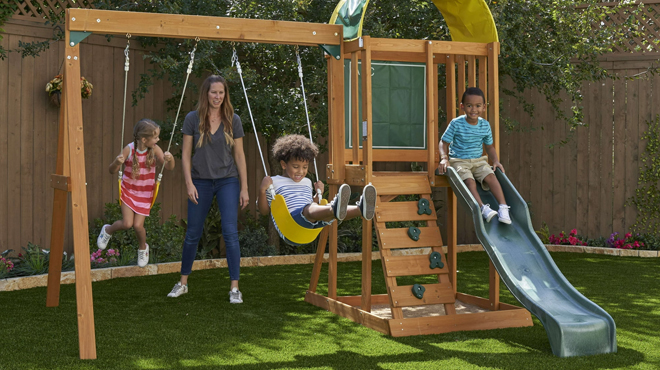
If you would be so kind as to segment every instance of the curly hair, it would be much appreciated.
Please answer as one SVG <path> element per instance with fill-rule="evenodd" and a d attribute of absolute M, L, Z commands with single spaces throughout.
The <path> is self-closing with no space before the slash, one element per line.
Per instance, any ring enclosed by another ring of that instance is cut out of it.
<path fill-rule="evenodd" d="M 296 159 L 309 162 L 313 161 L 318 154 L 318 149 L 307 137 L 300 135 L 286 135 L 277 139 L 273 147 L 272 151 L 274 159 L 278 161 L 284 161 L 288 163 L 291 159 Z"/>

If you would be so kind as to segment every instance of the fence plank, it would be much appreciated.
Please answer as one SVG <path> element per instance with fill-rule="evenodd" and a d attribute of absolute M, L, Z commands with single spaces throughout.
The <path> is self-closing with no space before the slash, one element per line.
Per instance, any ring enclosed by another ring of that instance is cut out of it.
<path fill-rule="evenodd" d="M 48 158 L 45 156 L 46 136 L 45 127 L 41 122 L 46 122 L 47 112 L 47 95 L 44 90 L 45 83 L 51 79 L 47 74 L 47 69 L 40 66 L 48 66 L 48 53 L 42 53 L 40 56 L 35 58 L 34 79 L 31 88 L 34 114 L 33 145 L 31 149 L 33 153 L 34 163 L 34 185 L 33 198 L 35 209 L 39 209 L 41 204 L 41 211 L 34 212 L 32 221 L 33 227 L 32 241 L 35 243 L 43 246 L 46 242 L 46 226 L 44 219 L 49 212 L 42 209 L 45 202 L 45 195 L 50 176 L 46 175 L 46 170 Z"/>
<path fill-rule="evenodd" d="M 631 106 L 626 117 L 625 159 L 627 164 L 625 171 L 625 186 L 624 199 L 626 200 L 633 196 L 637 186 L 638 174 L 639 172 L 637 163 L 639 151 L 639 130 L 640 120 L 639 108 L 647 109 L 647 107 L 641 105 L 640 98 L 640 80 L 633 80 L 628 81 L 627 100 Z M 635 207 L 630 205 L 625 207 L 624 230 L 620 231 L 623 233 L 627 232 L 630 226 L 635 222 L 636 212 Z M 627 74 L 635 74 L 641 72 L 641 70 L 630 70 Z"/>
<path fill-rule="evenodd" d="M 600 144 L 600 163 L 601 169 L 600 173 L 601 179 L 600 183 L 601 187 L 600 201 L 601 205 L 601 211 L 600 224 L 596 235 L 601 235 L 612 229 L 613 213 L 612 207 L 613 201 L 613 174 L 612 170 L 613 140 L 613 129 L 612 125 L 613 119 L 613 97 L 612 93 L 613 85 L 613 80 L 607 79 L 601 83 L 601 92 L 600 96 L 601 102 L 600 106 L 601 108 L 600 133 L 601 137 Z"/>
<path fill-rule="evenodd" d="M 5 114 L 0 114 L 0 179 L 8 179 L 8 167 L 9 157 L 8 144 L 9 122 L 15 122 L 9 119 L 9 109 L 13 94 L 9 94 L 9 76 L 10 66 L 9 59 L 0 60 L 0 93 L 0 112 L 8 112 Z M 7 242 L 9 213 L 8 202 L 8 196 L 9 186 L 0 188 L 0 252 L 12 248 Z M 9 49 L 9 40 L 10 36 L 8 34 L 0 40 L 0 46 L 5 49 Z"/>
<path fill-rule="evenodd" d="M 614 195 L 613 200 L 613 214 L 612 231 L 623 232 L 624 225 L 625 211 L 624 202 L 625 204 L 625 169 L 626 165 L 625 154 L 625 148 L 626 144 L 625 140 L 627 108 L 626 101 L 626 90 L 627 80 L 620 78 L 614 81 L 614 127 L 613 160 L 614 161 L 612 170 L 614 174 L 612 190 Z"/>
<path fill-rule="evenodd" d="M 600 205 L 600 181 L 601 161 L 599 149 L 600 147 L 600 130 L 598 126 L 600 122 L 601 110 L 600 111 L 601 98 L 600 93 L 601 91 L 599 82 L 589 83 L 589 88 L 588 93 L 597 104 L 591 104 L 589 108 L 589 174 L 588 178 L 589 183 L 588 187 L 589 191 L 588 196 L 588 231 L 589 235 L 595 235 L 598 233 L 599 219 L 602 217 Z"/>
<path fill-rule="evenodd" d="M 21 199 L 20 195 L 21 177 L 20 165 L 21 141 L 21 104 L 23 103 L 21 91 L 22 77 L 22 61 L 19 53 L 9 53 L 7 58 L 9 65 L 9 83 L 8 90 L 9 103 L 7 111 L 8 121 L 8 152 L 13 160 L 8 160 L 7 165 L 8 200 L 7 205 L 7 214 L 13 215 L 8 219 L 8 228 L 7 232 L 9 249 L 20 250 L 21 242 Z M 20 37 L 13 35 L 7 35 L 6 38 L 9 38 L 9 47 L 13 49 L 17 48 Z"/>

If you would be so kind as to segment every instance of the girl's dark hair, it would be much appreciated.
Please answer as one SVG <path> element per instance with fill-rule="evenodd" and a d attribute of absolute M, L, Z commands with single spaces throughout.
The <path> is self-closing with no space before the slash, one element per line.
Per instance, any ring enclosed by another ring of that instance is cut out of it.
<path fill-rule="evenodd" d="M 138 147 L 138 141 L 143 138 L 148 139 L 153 137 L 160 128 L 160 126 L 150 119 L 142 118 L 134 127 L 134 151 L 137 151 Z M 149 169 L 155 165 L 155 152 L 153 148 L 148 148 L 146 164 Z M 138 178 L 140 172 L 138 160 L 133 154 L 132 161 L 132 178 L 134 179 Z"/>
<path fill-rule="evenodd" d="M 309 162 L 313 161 L 318 154 L 318 149 L 307 137 L 300 135 L 286 135 L 277 139 L 273 147 L 272 151 L 274 159 L 278 161 L 278 162 L 282 160 L 288 163 L 292 159 L 296 159 Z"/>
<path fill-rule="evenodd" d="M 224 85 L 225 95 L 220 107 L 220 116 L 224 129 L 224 134 L 227 144 L 232 148 L 234 143 L 233 134 L 233 120 L 234 110 L 230 101 L 229 88 L 227 81 L 223 77 L 216 75 L 211 75 L 205 79 L 200 89 L 200 93 L 198 103 L 196 108 L 199 118 L 199 125 L 200 137 L 196 145 L 197 149 L 211 140 L 209 110 L 208 93 L 213 83 L 219 82 Z"/>
<path fill-rule="evenodd" d="M 485 95 L 481 89 L 477 87 L 468 87 L 464 93 L 461 100 L 461 103 L 464 103 L 465 100 L 468 95 L 478 96 L 482 97 L 485 105 L 485 101 L 486 103 Z"/>

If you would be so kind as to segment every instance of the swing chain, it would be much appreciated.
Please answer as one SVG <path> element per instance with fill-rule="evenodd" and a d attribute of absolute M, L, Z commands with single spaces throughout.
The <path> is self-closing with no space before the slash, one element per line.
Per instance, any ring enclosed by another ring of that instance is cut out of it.
<path fill-rule="evenodd" d="M 297 45 L 295 45 L 295 49 L 296 57 L 298 65 L 298 70 L 299 78 L 303 79 L 303 72 L 300 54 L 299 53 L 299 46 Z"/>
<path fill-rule="evenodd" d="M 235 48 L 233 48 L 233 54 L 231 59 L 232 63 L 232 68 L 235 64 L 236 66 L 237 71 L 241 76 L 242 74 L 242 69 L 239 62 L 237 52 Z"/>
<path fill-rule="evenodd" d="M 190 61 L 187 70 L 187 74 L 189 75 L 192 71 L 196 49 L 199 41 L 200 40 L 199 37 L 196 37 L 195 40 L 196 42 L 194 46 L 192 51 L 190 53 Z"/>
<path fill-rule="evenodd" d="M 131 36 L 128 32 L 126 36 L 127 38 L 127 45 L 124 51 L 125 57 L 125 62 L 124 71 L 127 72 L 129 71 L 129 54 L 130 40 Z"/>

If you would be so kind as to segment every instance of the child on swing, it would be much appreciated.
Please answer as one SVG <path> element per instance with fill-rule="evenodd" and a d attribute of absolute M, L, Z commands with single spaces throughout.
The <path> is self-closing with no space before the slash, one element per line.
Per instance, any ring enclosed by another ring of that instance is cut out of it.
<path fill-rule="evenodd" d="M 136 233 L 139 245 L 137 266 L 144 267 L 149 263 L 149 247 L 146 241 L 146 232 L 144 228 L 145 217 L 149 216 L 154 193 L 156 166 L 164 164 L 169 171 L 175 167 L 175 162 L 170 152 L 164 152 L 157 144 L 159 140 L 160 128 L 156 123 L 148 119 L 142 119 L 134 126 L 134 141 L 126 146 L 110 165 L 109 170 L 111 174 L 116 174 L 124 163 L 125 165 L 121 186 L 121 208 L 123 219 L 115 221 L 112 225 L 104 225 L 97 239 L 97 245 L 101 250 L 105 249 L 113 233 L 133 227 Z"/>
<path fill-rule="evenodd" d="M 311 180 L 306 177 L 308 171 L 309 163 L 314 160 L 318 152 L 317 147 L 307 138 L 301 135 L 286 135 L 276 140 L 273 149 L 273 156 L 281 165 L 283 172 L 283 176 L 264 177 L 260 189 L 258 200 L 258 207 L 261 214 L 266 215 L 270 213 L 270 205 L 273 199 L 271 194 L 267 189 L 273 184 L 275 194 L 281 194 L 284 198 L 290 213 L 296 223 L 304 227 L 312 229 L 320 228 L 330 224 L 336 219 L 341 221 L 361 216 L 366 220 L 370 220 L 374 217 L 377 193 L 375 187 L 371 184 L 365 185 L 362 195 L 356 204 L 349 207 L 348 203 L 351 193 L 349 184 L 342 184 L 334 199 L 328 205 L 321 205 L 314 202 L 314 191 L 319 190 L 322 195 L 324 188 L 323 182 L 318 181 L 312 186 Z M 279 234 L 286 241 L 290 243 L 282 234 L 275 224 Z"/>

